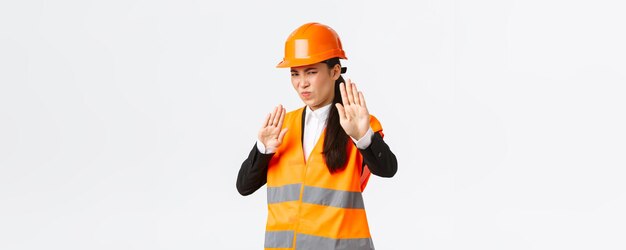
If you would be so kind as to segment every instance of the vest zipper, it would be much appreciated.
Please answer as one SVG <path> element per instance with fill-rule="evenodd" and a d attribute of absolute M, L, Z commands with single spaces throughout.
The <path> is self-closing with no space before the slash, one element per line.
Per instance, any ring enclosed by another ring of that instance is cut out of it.
<path fill-rule="evenodd" d="M 321 133 L 315 144 L 314 144 L 310 154 L 307 159 L 305 156 L 306 152 L 304 150 L 303 143 L 302 139 L 300 145 L 302 150 L 305 167 L 303 175 L 301 188 L 300 192 L 297 217 L 297 221 L 295 226 L 293 244 L 293 249 L 296 249 L 297 245 L 296 246 L 297 235 L 299 231 L 299 227 L 301 218 L 302 218 L 301 213 L 303 194 L 305 186 L 309 163 L 314 156 L 315 151 L 318 145 L 322 140 L 321 136 L 324 136 L 326 128 L 324 128 Z M 302 127 L 301 133 L 304 134 L 304 124 L 301 124 L 301 129 Z M 301 120 L 304 121 L 304 119 Z"/>

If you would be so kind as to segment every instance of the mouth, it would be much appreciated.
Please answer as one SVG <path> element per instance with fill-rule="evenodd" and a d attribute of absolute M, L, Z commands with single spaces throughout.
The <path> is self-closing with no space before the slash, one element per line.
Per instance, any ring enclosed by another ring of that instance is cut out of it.
<path fill-rule="evenodd" d="M 311 92 L 305 91 L 300 93 L 302 94 L 301 95 L 306 98 L 309 98 L 311 94 Z"/>

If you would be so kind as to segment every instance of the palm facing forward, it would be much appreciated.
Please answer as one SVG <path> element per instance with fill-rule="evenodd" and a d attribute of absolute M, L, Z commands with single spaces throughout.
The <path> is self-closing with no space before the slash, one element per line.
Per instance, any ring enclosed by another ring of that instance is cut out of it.
<path fill-rule="evenodd" d="M 370 117 L 362 92 L 358 91 L 355 85 L 348 78 L 347 83 L 348 84 L 340 83 L 340 89 L 343 105 L 337 103 L 335 104 L 338 110 L 340 119 L 340 124 L 349 136 L 358 140 L 364 136 L 370 127 Z"/>
<path fill-rule="evenodd" d="M 264 145 L 268 151 L 274 151 L 282 144 L 283 138 L 289 128 L 282 128 L 283 123 L 286 110 L 280 105 L 275 107 L 272 113 L 269 113 L 266 117 L 263 127 L 259 130 L 258 138 Z"/>

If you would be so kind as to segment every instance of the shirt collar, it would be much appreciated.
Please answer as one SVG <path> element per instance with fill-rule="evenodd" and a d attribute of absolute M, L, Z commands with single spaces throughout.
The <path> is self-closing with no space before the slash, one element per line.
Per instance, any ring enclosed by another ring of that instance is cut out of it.
<path fill-rule="evenodd" d="M 307 119 L 308 121 L 308 117 L 313 116 L 317 119 L 321 121 L 323 121 L 327 120 L 331 105 L 333 104 L 331 103 L 319 108 L 314 111 L 308 106 L 307 107 L 307 111 L 306 113 Z"/>

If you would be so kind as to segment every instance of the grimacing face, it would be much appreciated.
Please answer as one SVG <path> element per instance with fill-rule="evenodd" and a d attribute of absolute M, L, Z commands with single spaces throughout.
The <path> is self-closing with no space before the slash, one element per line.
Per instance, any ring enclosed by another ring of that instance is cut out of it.
<path fill-rule="evenodd" d="M 295 67 L 291 67 L 291 81 L 294 88 L 303 102 L 313 110 L 324 106 L 332 102 L 334 95 L 334 87 L 335 81 L 339 78 L 341 69 L 338 64 L 329 70 L 327 64 L 322 62 L 314 64 Z"/>

